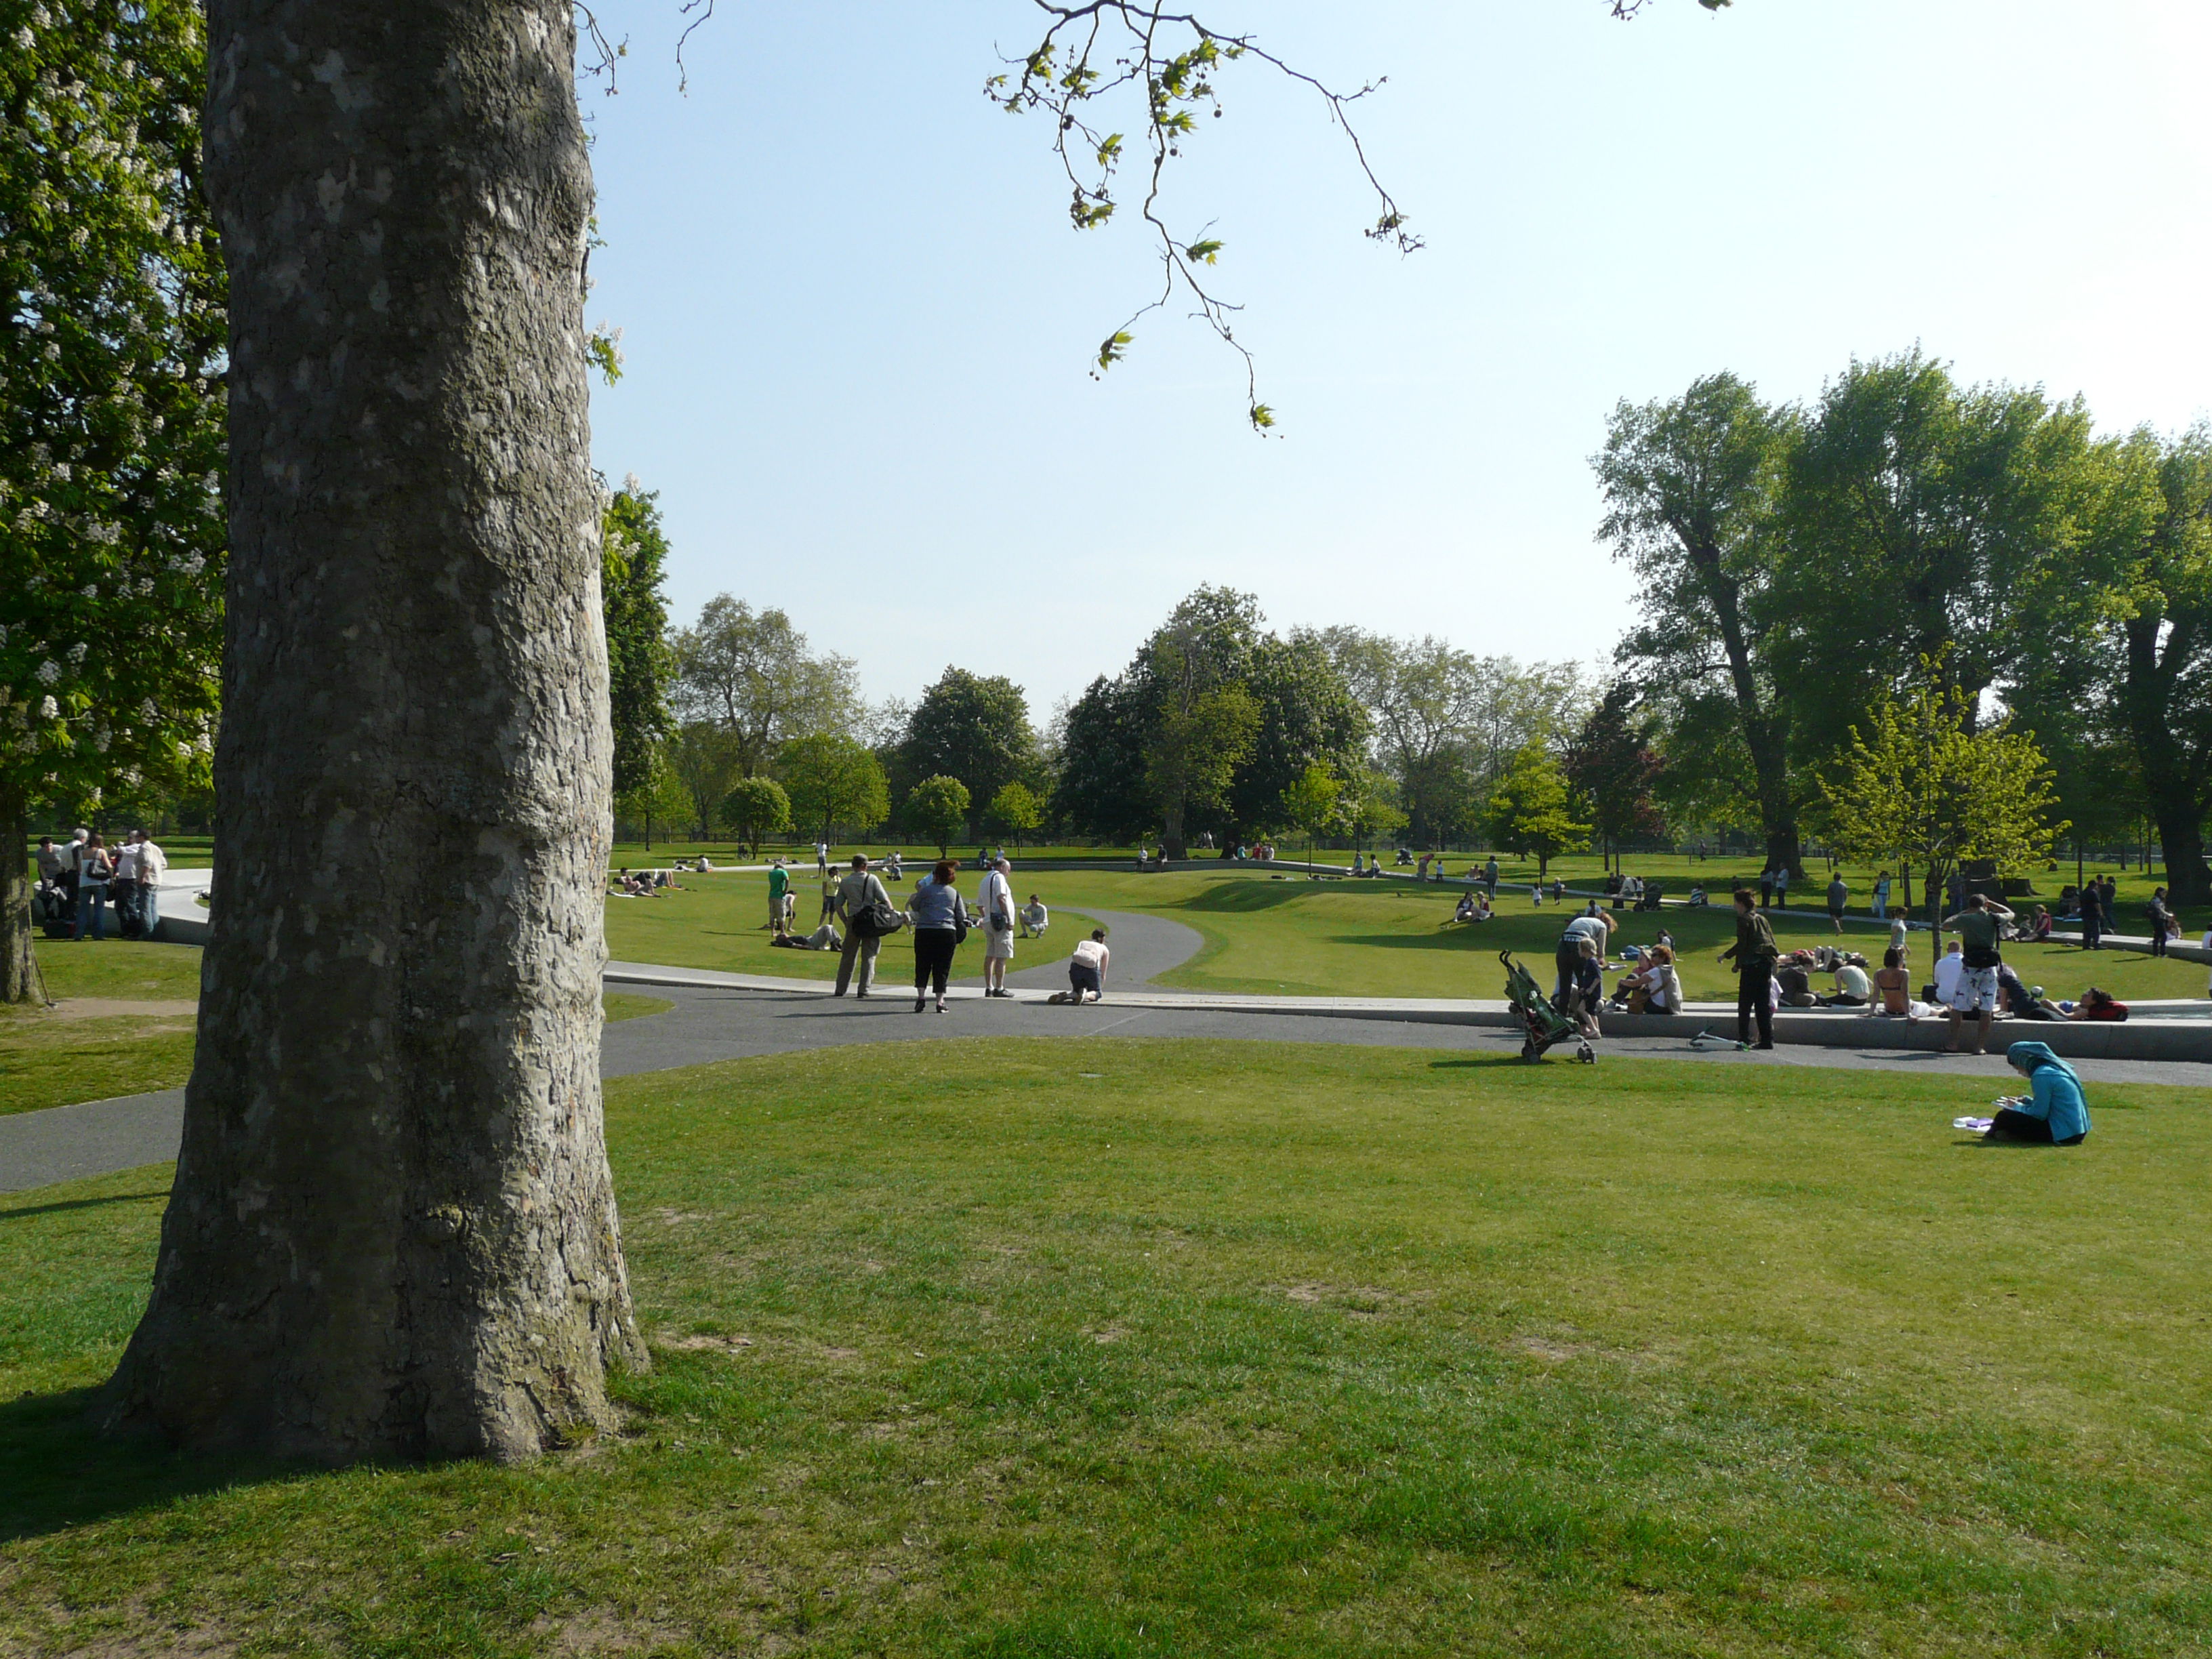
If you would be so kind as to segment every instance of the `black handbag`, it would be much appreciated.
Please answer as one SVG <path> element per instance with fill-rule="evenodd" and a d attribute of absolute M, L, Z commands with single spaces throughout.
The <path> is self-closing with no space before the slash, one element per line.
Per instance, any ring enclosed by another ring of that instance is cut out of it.
<path fill-rule="evenodd" d="M 882 899 L 877 899 L 859 909 L 848 922 L 850 931 L 863 939 L 883 938 L 896 933 L 905 925 L 906 919 L 903 914 Z"/>

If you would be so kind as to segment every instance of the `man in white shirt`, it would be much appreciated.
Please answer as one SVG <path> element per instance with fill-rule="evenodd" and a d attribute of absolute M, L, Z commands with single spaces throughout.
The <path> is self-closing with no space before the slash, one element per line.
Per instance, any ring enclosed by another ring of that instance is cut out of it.
<path fill-rule="evenodd" d="M 1568 921 L 1554 952 L 1557 979 L 1555 1000 L 1563 1001 L 1576 976 L 1580 945 L 1585 938 L 1592 943 L 1601 964 L 1606 959 L 1614 921 L 1592 900 L 1589 911 Z"/>
<path fill-rule="evenodd" d="M 154 937 L 160 923 L 159 890 L 168 866 L 165 854 L 143 829 L 134 832 L 138 854 L 140 913 L 144 937 Z"/>
<path fill-rule="evenodd" d="M 1021 913 L 1021 920 L 1024 937 L 1042 937 L 1046 933 L 1048 923 L 1048 912 L 1034 892 Z"/>
<path fill-rule="evenodd" d="M 1070 1000 L 1077 1004 L 1103 1000 L 1104 981 L 1111 957 L 1105 942 L 1104 930 L 1094 930 L 1090 938 L 1078 943 L 1068 963 L 1071 985 Z"/>
<path fill-rule="evenodd" d="M 1935 972 L 1936 1001 L 1939 1007 L 1948 1008 L 1951 1006 L 1954 995 L 1965 972 L 1962 944 L 1954 939 L 1937 963 Z"/>
<path fill-rule="evenodd" d="M 1008 862 L 1000 858 L 990 867 L 981 884 L 979 897 L 986 941 L 984 964 L 987 997 L 1009 997 L 1003 981 L 1014 952 L 1015 906 L 1012 896 Z"/>

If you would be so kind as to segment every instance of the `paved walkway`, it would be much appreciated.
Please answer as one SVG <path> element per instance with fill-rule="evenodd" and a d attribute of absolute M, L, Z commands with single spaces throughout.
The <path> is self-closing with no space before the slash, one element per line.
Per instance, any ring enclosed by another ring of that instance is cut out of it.
<path fill-rule="evenodd" d="M 1030 996 L 988 1001 L 972 984 L 955 986 L 945 1013 L 915 1013 L 902 952 L 890 952 L 882 990 L 866 1000 L 831 999 L 823 983 L 611 963 L 611 982 L 672 1001 L 668 1013 L 609 1024 L 603 1042 L 603 1076 L 614 1078 L 708 1062 L 864 1042 L 1011 1036 L 1101 1036 L 1198 1038 L 1423 1048 L 1499 1057 L 1517 1052 L 1516 1030 L 1463 1023 L 1468 1004 L 1338 999 L 1339 1012 L 1315 1013 L 1313 999 L 1228 1000 L 1161 988 L 1130 988 L 1189 959 L 1203 942 L 1194 929 L 1162 918 L 1130 913 L 1091 911 L 1109 927 L 1114 967 L 1106 1002 L 1079 1007 L 1045 1004 L 1038 994 L 1066 986 L 1065 957 L 1079 933 L 1055 927 L 1045 941 L 1021 941 L 1048 960 L 1009 975 Z M 180 1133 L 182 1089 L 0 1117 L 0 1192 L 18 1190 L 173 1158 Z M 1603 1057 L 1668 1058 L 1710 1065 L 1877 1069 L 1959 1077 L 1962 1110 L 1978 1109 L 2013 1078 L 2001 1059 L 1881 1048 L 1787 1045 L 1768 1053 L 1692 1048 L 1687 1040 L 1706 1021 L 1693 1012 L 1677 1035 L 1605 1038 Z M 2073 1062 L 2086 1079 L 2212 1088 L 2212 1062 L 2081 1060 Z M 1732 1021 L 1716 1014 L 1711 1028 L 1725 1032 Z"/>

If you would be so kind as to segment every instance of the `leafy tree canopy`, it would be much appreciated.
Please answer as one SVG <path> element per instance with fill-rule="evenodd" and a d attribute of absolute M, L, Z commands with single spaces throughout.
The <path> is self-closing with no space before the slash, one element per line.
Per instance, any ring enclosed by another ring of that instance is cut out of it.
<path fill-rule="evenodd" d="M 28 802 L 45 797 L 96 812 L 105 787 L 185 789 L 207 784 L 218 707 L 222 580 L 227 540 L 220 493 L 224 464 L 225 285 L 214 228 L 199 191 L 198 108 L 205 78 L 200 10 L 179 0 L 51 0 L 0 9 L 8 37 L 0 61 L 0 832 L 21 841 Z M 28 996 L 28 920 L 19 866 L 11 860 L 0 894 L 0 1000 Z"/>
<path fill-rule="evenodd" d="M 652 775 L 656 750 L 674 727 L 668 700 L 676 660 L 666 638 L 667 607 L 663 590 L 669 544 L 661 526 L 657 492 L 647 493 L 633 474 L 608 498 L 602 516 L 602 595 L 609 667 L 614 788 L 619 797 L 644 785 Z"/>
<path fill-rule="evenodd" d="M 722 822 L 735 830 L 757 857 L 763 839 L 790 829 L 793 821 L 790 799 L 781 785 L 771 778 L 757 775 L 738 779 L 724 798 L 721 809 Z"/>
<path fill-rule="evenodd" d="M 1590 825 L 1575 817 L 1568 781 L 1558 759 L 1541 746 L 1530 744 L 1517 753 L 1492 794 L 1487 825 L 1494 845 L 1522 854 L 1534 853 L 1540 860 L 1540 877 L 1547 872 L 1549 858 L 1584 847 Z"/>
<path fill-rule="evenodd" d="M 904 805 L 904 816 L 910 823 L 929 835 L 937 845 L 940 858 L 947 855 L 951 839 L 963 829 L 972 799 L 965 785 L 957 779 L 945 775 L 933 775 L 919 781 L 908 792 Z"/>

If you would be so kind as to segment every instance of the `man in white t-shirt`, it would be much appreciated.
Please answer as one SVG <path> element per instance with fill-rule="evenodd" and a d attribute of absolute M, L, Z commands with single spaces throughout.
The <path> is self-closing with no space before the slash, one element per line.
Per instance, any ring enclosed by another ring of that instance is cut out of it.
<path fill-rule="evenodd" d="M 1557 977 L 1556 1000 L 1563 1002 L 1575 978 L 1580 945 L 1586 939 L 1593 944 L 1598 961 L 1602 964 L 1607 954 L 1613 919 L 1592 902 L 1589 911 L 1568 921 L 1554 952 Z"/>
<path fill-rule="evenodd" d="M 1036 894 L 1032 895 L 1020 914 L 1024 937 L 1042 937 L 1046 933 L 1048 924 L 1048 911 Z"/>
<path fill-rule="evenodd" d="M 159 891 L 168 866 L 165 854 L 143 829 L 134 832 L 137 845 L 140 885 L 139 891 L 140 915 L 145 937 L 153 938 L 160 924 Z"/>
<path fill-rule="evenodd" d="M 1962 944 L 1954 939 L 1937 963 L 1935 972 L 1936 1001 L 1940 1007 L 1949 1008 L 1965 973 Z"/>
<path fill-rule="evenodd" d="M 1003 985 L 1007 967 L 1013 956 L 1017 910 L 1012 896 L 1008 861 L 1000 858 L 989 868 L 984 878 L 978 895 L 985 935 L 985 990 L 987 997 L 1006 997 L 1011 994 Z"/>
<path fill-rule="evenodd" d="M 1072 953 L 1069 964 L 1071 987 L 1070 1000 L 1077 1004 L 1103 1000 L 1104 982 L 1111 956 L 1104 942 L 1105 934 L 1103 929 L 1094 931 L 1089 939 L 1080 941 Z"/>

